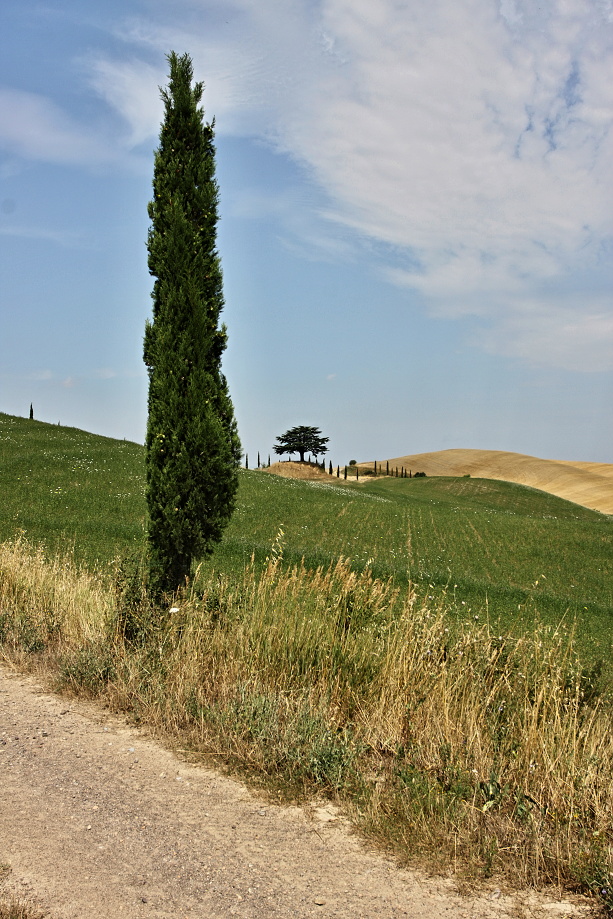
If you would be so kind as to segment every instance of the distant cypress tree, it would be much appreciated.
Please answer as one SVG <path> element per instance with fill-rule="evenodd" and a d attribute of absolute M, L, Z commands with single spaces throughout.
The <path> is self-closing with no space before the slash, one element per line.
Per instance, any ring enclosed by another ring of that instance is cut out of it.
<path fill-rule="evenodd" d="M 257 468 L 259 469 L 261 465 L 260 456 L 260 454 L 258 450 L 257 461 Z"/>
<path fill-rule="evenodd" d="M 32 402 L 30 406 L 29 416 L 29 420 L 34 420 L 33 406 Z"/>
<path fill-rule="evenodd" d="M 205 123 L 201 102 L 203 83 L 194 83 L 191 58 L 169 53 L 170 85 L 161 92 L 165 110 L 154 167 L 153 198 L 147 209 L 152 222 L 148 237 L 149 271 L 155 278 L 153 293 L 153 319 L 145 327 L 144 358 L 149 374 L 148 419 L 146 454 L 150 588 L 155 596 L 179 588 L 189 576 L 193 560 L 210 554 L 233 513 L 241 452 L 233 408 L 220 361 L 226 346 L 226 329 L 218 323 L 223 304 L 222 275 L 216 244 L 218 189 L 215 177 L 214 125 Z"/>
<path fill-rule="evenodd" d="M 389 475 L 389 461 L 386 461 L 386 475 L 390 476 Z"/>

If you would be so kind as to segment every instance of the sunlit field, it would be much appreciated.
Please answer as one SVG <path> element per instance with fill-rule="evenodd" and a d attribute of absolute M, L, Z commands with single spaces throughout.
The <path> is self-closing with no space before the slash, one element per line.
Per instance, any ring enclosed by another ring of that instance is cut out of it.
<path fill-rule="evenodd" d="M 324 794 L 341 804 L 360 828 L 409 863 L 417 862 L 472 878 L 502 875 L 524 885 L 550 883 L 591 891 L 611 905 L 613 744 L 611 729 L 612 519 L 520 485 L 466 478 L 293 481 L 259 471 L 241 471 L 237 510 L 215 555 L 199 566 L 192 584 L 160 608 L 149 601 L 143 576 L 144 533 L 143 450 L 137 445 L 0 415 L 0 484 L 4 498 L 0 529 L 0 641 L 4 658 L 48 676 L 59 690 L 97 698 L 200 757 L 209 754 L 285 800 Z"/>

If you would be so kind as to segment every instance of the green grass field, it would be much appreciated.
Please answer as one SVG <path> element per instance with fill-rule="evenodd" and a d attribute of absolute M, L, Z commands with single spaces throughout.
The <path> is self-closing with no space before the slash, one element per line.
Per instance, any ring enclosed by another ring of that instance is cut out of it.
<path fill-rule="evenodd" d="M 0 414 L 0 641 L 3 655 L 17 667 L 45 669 L 56 688 L 96 698 L 200 757 L 209 755 L 283 796 L 326 795 L 341 803 L 361 829 L 403 859 L 478 878 L 504 873 L 520 885 L 556 884 L 593 893 L 613 908 L 613 742 L 610 728 L 613 693 L 612 519 L 537 491 L 502 482 L 464 478 L 295 481 L 260 471 L 242 471 L 236 511 L 215 554 L 200 566 L 195 582 L 168 605 L 152 605 L 132 563 L 112 564 L 115 559 L 141 558 L 145 547 L 144 456 L 142 446 Z"/>
<path fill-rule="evenodd" d="M 464 618 L 485 618 L 515 632 L 532 627 L 536 619 L 553 626 L 576 623 L 579 642 L 591 658 L 609 659 L 613 648 L 613 519 L 542 492 L 509 483 L 468 478 L 374 479 L 359 484 L 341 479 L 332 484 L 284 479 L 259 471 L 242 471 L 236 512 L 217 552 L 203 567 L 206 574 L 213 567 L 229 574 L 243 569 L 253 553 L 261 566 L 281 529 L 285 561 L 293 563 L 304 558 L 308 568 L 326 564 L 342 555 L 358 570 L 370 565 L 376 577 L 392 578 L 400 587 L 412 582 L 421 596 L 445 597 L 451 614 Z M 142 446 L 79 431 L 0 414 L 0 486 L 3 498 L 0 514 L 0 541 L 21 533 L 52 551 L 73 544 L 77 559 L 91 565 L 143 549 L 146 508 L 143 495 L 144 455 Z"/>

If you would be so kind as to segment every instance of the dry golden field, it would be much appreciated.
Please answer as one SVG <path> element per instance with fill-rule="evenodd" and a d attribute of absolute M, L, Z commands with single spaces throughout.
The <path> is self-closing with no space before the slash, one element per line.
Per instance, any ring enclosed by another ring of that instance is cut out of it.
<path fill-rule="evenodd" d="M 613 464 L 577 462 L 549 460 L 511 452 L 473 449 L 450 449 L 436 452 L 407 455 L 389 459 L 390 469 L 403 467 L 413 472 L 422 471 L 429 476 L 460 476 L 469 474 L 474 477 L 507 481 L 535 488 L 606 514 L 613 514 Z M 372 468 L 373 462 L 360 464 L 361 469 Z"/>

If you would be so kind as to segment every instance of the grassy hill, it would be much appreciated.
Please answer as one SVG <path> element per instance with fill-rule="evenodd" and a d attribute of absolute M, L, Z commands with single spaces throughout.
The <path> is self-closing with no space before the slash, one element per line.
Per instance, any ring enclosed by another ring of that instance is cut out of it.
<path fill-rule="evenodd" d="M 152 607 L 139 582 L 108 564 L 114 557 L 139 554 L 144 550 L 143 448 L 77 431 L 0 415 L 0 638 L 3 655 L 17 666 L 47 668 L 56 686 L 99 699 L 172 739 L 178 747 L 246 772 L 281 795 L 328 794 L 344 806 L 359 826 L 405 860 L 425 860 L 438 869 L 488 877 L 504 871 L 520 885 L 551 883 L 594 892 L 613 908 L 613 741 L 611 733 L 612 567 L 612 519 L 544 492 L 501 481 L 443 476 L 437 478 L 299 481 L 259 471 L 241 471 L 237 510 L 218 550 L 199 570 L 196 582 L 166 605 Z M 14 538 L 17 533 L 46 548 L 36 551 Z"/>
<path fill-rule="evenodd" d="M 142 447 L 133 443 L 105 438 L 72 428 L 52 425 L 0 413 L 0 488 L 2 496 L 0 515 L 0 541 L 10 538 L 20 531 L 35 542 L 43 542 L 52 550 L 58 546 L 73 542 L 77 558 L 91 562 L 97 560 L 106 561 L 118 552 L 142 543 L 146 510 L 144 499 L 144 453 Z"/>
<path fill-rule="evenodd" d="M 444 597 L 451 614 L 500 622 L 503 628 L 531 628 L 536 617 L 551 625 L 576 621 L 582 645 L 594 655 L 608 659 L 613 643 L 613 519 L 543 492 L 511 483 L 473 478 L 377 479 L 356 486 L 351 480 L 298 481 L 255 471 L 242 471 L 237 509 L 219 549 L 203 568 L 237 573 L 252 556 L 262 565 L 280 531 L 285 561 L 316 567 L 343 555 L 357 570 L 369 565 L 375 575 L 404 587 L 410 580 L 422 596 Z M 0 541 L 21 533 L 51 549 L 72 544 L 77 558 L 91 565 L 143 549 L 146 506 L 143 498 L 144 454 L 141 446 L 80 431 L 0 414 L 0 487 L 3 497 L 0 515 Z"/>
<path fill-rule="evenodd" d="M 547 460 L 527 455 L 503 451 L 468 449 L 449 449 L 437 452 L 407 455 L 389 460 L 390 469 L 403 468 L 414 471 L 423 471 L 430 476 L 458 476 L 469 475 L 483 478 L 508 481 L 546 491 L 564 499 L 607 514 L 613 514 L 613 464 Z M 361 464 L 363 469 L 374 464 Z"/>

